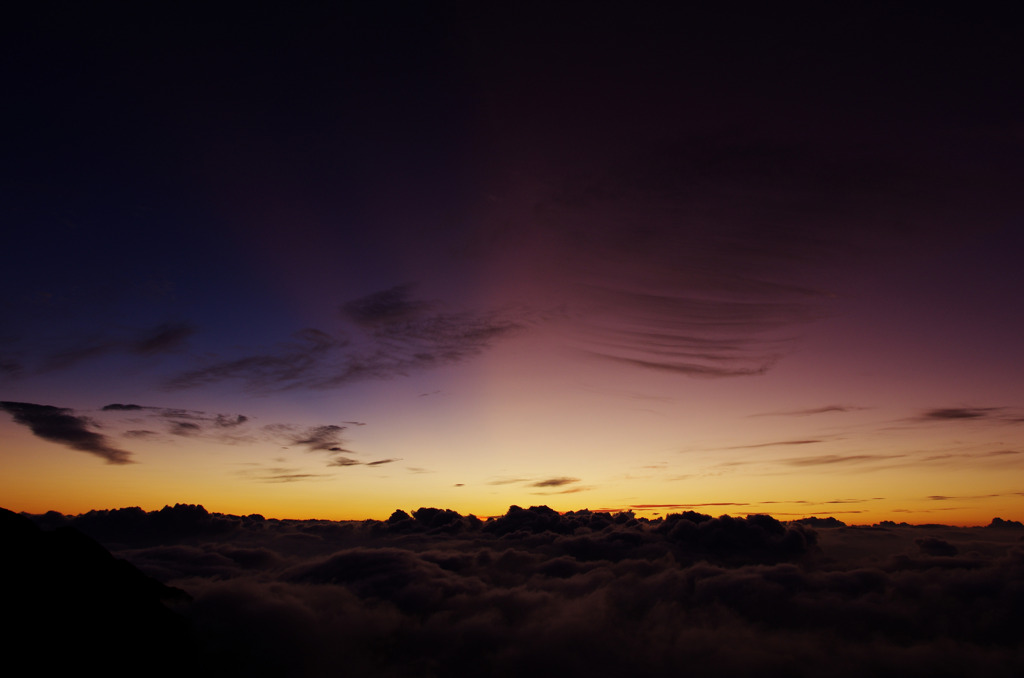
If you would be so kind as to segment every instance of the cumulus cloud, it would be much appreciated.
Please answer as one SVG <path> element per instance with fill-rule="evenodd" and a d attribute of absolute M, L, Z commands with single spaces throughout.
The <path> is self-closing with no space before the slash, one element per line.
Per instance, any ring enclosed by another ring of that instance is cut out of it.
<path fill-rule="evenodd" d="M 88 418 L 74 415 L 71 409 L 38 404 L 0 401 L 0 407 L 14 418 L 15 422 L 29 427 L 33 434 L 42 439 L 62 444 L 73 449 L 89 453 L 104 459 L 108 464 L 123 464 L 132 463 L 132 453 L 113 447 L 104 435 L 92 430 L 93 424 Z"/>

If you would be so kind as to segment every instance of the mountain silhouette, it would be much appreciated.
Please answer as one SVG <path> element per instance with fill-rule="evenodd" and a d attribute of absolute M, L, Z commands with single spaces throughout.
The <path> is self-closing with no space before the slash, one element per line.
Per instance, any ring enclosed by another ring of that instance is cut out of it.
<path fill-rule="evenodd" d="M 159 583 L 125 561 L 116 559 L 98 543 L 70 526 L 50 531 L 42 530 L 26 517 L 0 508 L 0 535 L 4 555 L 0 562 L 0 575 L 8 627 L 3 633 L 6 658 L 13 665 L 23 664 L 26 672 L 54 675 L 64 671 L 86 672 L 92 670 L 108 676 L 133 675 L 175 675 L 195 658 L 188 623 L 165 604 L 189 600 L 186 593 Z"/>

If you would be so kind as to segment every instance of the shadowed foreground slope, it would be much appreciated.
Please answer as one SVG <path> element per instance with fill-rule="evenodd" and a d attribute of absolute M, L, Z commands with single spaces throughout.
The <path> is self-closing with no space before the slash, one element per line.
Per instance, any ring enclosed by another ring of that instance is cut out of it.
<path fill-rule="evenodd" d="M 189 598 L 184 592 L 164 586 L 125 561 L 116 559 L 95 541 L 70 526 L 46 532 L 24 517 L 0 508 L 0 535 L 4 554 L 0 562 L 0 581 L 3 588 L 3 609 L 7 628 L 3 633 L 4 659 L 13 675 L 58 675 L 64 672 L 87 673 L 98 671 L 100 675 L 178 675 L 194 661 L 187 621 L 164 606 L 165 602 L 184 602 Z"/>

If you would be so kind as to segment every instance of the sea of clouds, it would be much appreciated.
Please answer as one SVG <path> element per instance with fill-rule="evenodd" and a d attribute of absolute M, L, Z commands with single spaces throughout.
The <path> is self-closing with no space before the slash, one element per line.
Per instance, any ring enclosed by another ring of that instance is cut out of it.
<path fill-rule="evenodd" d="M 201 506 L 178 505 L 158 511 L 124 509 L 67 516 L 54 513 L 31 517 L 44 530 L 74 527 L 160 582 L 187 593 L 168 604 L 188 621 L 199 674 L 262 676 L 788 676 L 1024 676 L 1024 525 L 1007 520 L 976 528 L 893 524 L 854 527 L 829 519 L 783 523 L 769 516 L 717 517 L 688 512 L 654 520 L 590 511 L 558 513 L 546 507 L 512 508 L 503 516 L 486 520 L 439 509 L 396 511 L 387 521 L 305 521 L 211 514 Z"/>

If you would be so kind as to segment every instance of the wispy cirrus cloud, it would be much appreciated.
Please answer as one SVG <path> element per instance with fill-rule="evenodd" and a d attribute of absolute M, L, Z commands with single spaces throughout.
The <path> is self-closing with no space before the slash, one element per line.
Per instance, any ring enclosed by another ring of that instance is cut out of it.
<path fill-rule="evenodd" d="M 308 383 L 338 348 L 347 343 L 313 328 L 296 333 L 293 341 L 276 346 L 267 351 L 213 362 L 205 366 L 180 373 L 166 382 L 166 386 L 173 390 L 192 388 L 234 379 L 238 379 L 254 390 L 282 390 Z"/>
<path fill-rule="evenodd" d="M 8 356 L 0 357 L 0 373 L 12 378 L 20 376 L 24 371 L 24 364 L 19 360 Z"/>
<path fill-rule="evenodd" d="M 543 478 L 529 477 L 512 477 L 500 478 L 489 481 L 487 485 L 499 486 L 519 484 L 537 490 L 530 494 L 541 495 L 568 494 L 581 492 L 592 488 L 576 484 L 581 482 L 580 478 L 565 476 Z"/>
<path fill-rule="evenodd" d="M 339 455 L 334 457 L 328 462 L 328 466 L 344 467 L 359 466 L 375 467 L 390 464 L 401 460 L 401 458 L 388 458 L 365 462 L 360 461 L 344 456 Z"/>
<path fill-rule="evenodd" d="M 791 416 L 796 416 L 800 417 L 824 414 L 854 412 L 869 409 L 861 406 L 841 405 L 829 405 L 827 406 L 793 410 L 787 410 L 757 413 L 747 416 L 752 417 Z"/>
<path fill-rule="evenodd" d="M 123 432 L 122 435 L 128 438 L 147 438 L 160 435 L 158 432 L 144 429 L 131 429 Z"/>
<path fill-rule="evenodd" d="M 632 504 L 628 505 L 628 509 L 633 510 L 641 510 L 645 511 L 655 509 L 681 509 L 685 510 L 703 507 L 731 507 L 748 506 L 751 504 L 744 502 L 705 502 L 703 503 L 680 503 L 658 504 Z M 622 509 L 608 509 L 617 511 Z"/>
<path fill-rule="evenodd" d="M 878 454 L 842 455 L 830 454 L 813 456 L 791 458 L 779 460 L 780 463 L 790 466 L 804 467 L 841 465 L 883 461 L 900 458 L 906 456 L 901 454 Z"/>
<path fill-rule="evenodd" d="M 996 493 L 973 495 L 960 495 L 956 496 L 938 495 L 931 495 L 925 498 L 931 501 L 952 501 L 975 500 L 987 499 L 1003 497 L 1007 497 L 1024 496 L 1024 492 L 1001 492 Z"/>
<path fill-rule="evenodd" d="M 933 454 L 920 459 L 925 462 L 933 462 L 966 460 L 974 461 L 985 460 L 990 460 L 1009 459 L 1018 455 L 1024 454 L 1024 451 L 1011 449 L 999 449 L 979 452 L 946 452 L 937 454 Z"/>
<path fill-rule="evenodd" d="M 149 330 L 133 339 L 128 345 L 131 351 L 138 354 L 149 355 L 173 351 L 183 348 L 190 337 L 195 334 L 196 329 L 191 323 L 165 323 Z"/>
<path fill-rule="evenodd" d="M 249 480 L 272 483 L 289 483 L 320 480 L 331 477 L 331 474 L 317 473 L 311 473 L 295 467 L 261 467 L 253 469 L 247 469 L 239 472 L 240 476 Z"/>
<path fill-rule="evenodd" d="M 191 436 L 200 433 L 202 429 L 199 425 L 193 422 L 181 421 L 172 421 L 170 424 L 170 428 L 169 432 L 173 435 L 182 436 Z"/>
<path fill-rule="evenodd" d="M 343 451 L 344 440 L 342 436 L 347 427 L 336 425 L 324 425 L 308 429 L 302 434 L 292 440 L 292 444 L 305 447 L 311 451 Z"/>
<path fill-rule="evenodd" d="M 411 298 L 414 286 L 409 282 L 344 303 L 341 307 L 342 313 L 359 325 L 367 327 L 381 327 L 414 319 L 421 315 L 427 308 L 427 303 Z"/>
<path fill-rule="evenodd" d="M 719 450 L 732 450 L 753 449 L 775 447 L 795 446 L 816 444 L 824 442 L 822 439 L 796 439 L 792 440 L 777 441 L 744 445 L 721 447 L 712 449 Z"/>
<path fill-rule="evenodd" d="M 333 457 L 328 463 L 328 466 L 344 467 L 360 465 L 364 463 L 341 455 Z"/>
<path fill-rule="evenodd" d="M 859 152 L 834 139 L 785 143 L 751 134 L 710 134 L 702 132 L 656 141 L 647 137 L 608 151 L 584 166 L 552 164 L 550 181 L 534 192 L 535 218 L 499 239 L 500 247 L 521 252 L 541 274 L 549 295 L 564 299 L 572 319 L 574 344 L 589 354 L 638 367 L 694 377 L 717 378 L 763 375 L 792 350 L 806 325 L 828 316 L 837 291 L 821 284 L 842 279 L 834 273 L 871 253 L 874 236 L 892 228 L 892 215 L 878 208 L 884 185 L 863 178 L 905 175 L 896 158 L 872 167 L 836 166 L 835 156 Z M 872 223 L 871 233 L 846 227 L 851 221 Z M 838 178 L 851 172 L 863 174 L 856 180 Z M 858 206 L 835 211 L 833 204 Z"/>
<path fill-rule="evenodd" d="M 340 308 L 340 314 L 357 332 L 356 339 L 335 336 L 310 327 L 296 334 L 293 340 L 250 355 L 214 361 L 204 366 L 181 373 L 165 383 L 170 389 L 188 389 L 234 379 L 257 391 L 278 391 L 298 388 L 329 389 L 368 379 L 386 379 L 410 374 L 417 371 L 461 362 L 481 354 L 496 342 L 524 328 L 523 322 L 504 314 L 472 311 L 450 312 L 439 311 L 433 304 L 412 298 L 412 285 L 402 285 L 345 303 Z"/>
<path fill-rule="evenodd" d="M 953 496 L 939 495 L 931 495 L 926 498 L 932 501 L 940 501 L 959 500 L 968 499 L 991 498 L 999 495 L 990 494 L 990 495 Z"/>
<path fill-rule="evenodd" d="M 194 437 L 198 436 L 223 442 L 241 442 L 254 440 L 256 436 L 244 426 L 250 421 L 248 416 L 240 414 L 211 413 L 198 410 L 138 405 L 131 403 L 112 403 L 101 407 L 100 414 L 127 416 L 130 423 L 138 423 L 145 421 L 158 425 L 169 435 Z M 141 430 L 133 428 L 123 434 L 135 437 L 157 433 L 143 429 Z"/>
<path fill-rule="evenodd" d="M 664 290 L 653 291 L 594 288 L 589 293 L 600 304 L 616 309 L 614 322 L 591 321 L 585 324 L 590 338 L 584 342 L 584 350 L 607 359 L 636 366 L 694 376 L 714 377 L 763 375 L 783 354 L 792 340 L 793 327 L 818 317 L 811 306 L 789 301 L 703 297 L 692 293 Z"/>
<path fill-rule="evenodd" d="M 196 333 L 196 328 L 190 323 L 177 322 L 162 324 L 129 334 L 117 336 L 80 337 L 73 343 L 43 356 L 37 370 L 43 372 L 64 370 L 105 355 L 117 353 L 126 353 L 144 356 L 151 356 L 178 351 L 186 346 L 190 338 Z"/>

